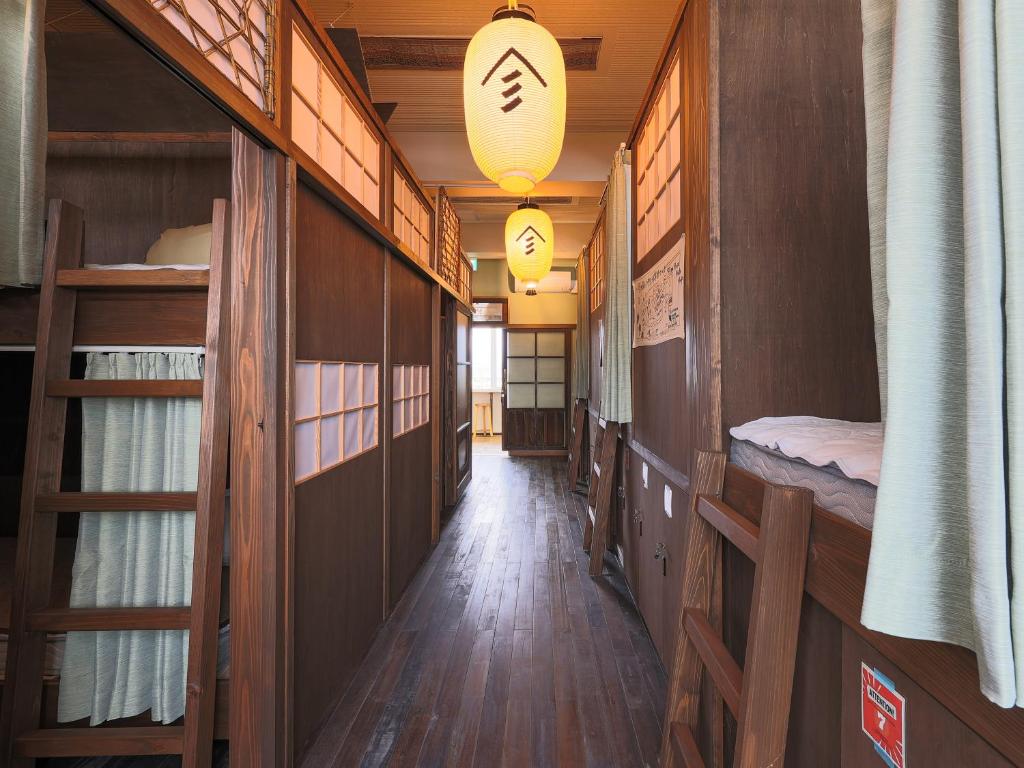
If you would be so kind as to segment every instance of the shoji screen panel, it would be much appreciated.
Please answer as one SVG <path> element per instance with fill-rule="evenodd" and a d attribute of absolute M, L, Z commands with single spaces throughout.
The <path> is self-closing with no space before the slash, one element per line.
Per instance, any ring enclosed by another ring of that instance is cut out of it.
<path fill-rule="evenodd" d="M 605 277 L 606 273 L 605 256 L 605 218 L 603 214 L 594 232 L 589 249 L 589 273 L 590 311 L 594 312 L 600 307 L 604 300 L 606 289 Z"/>
<path fill-rule="evenodd" d="M 298 361 L 295 366 L 296 399 L 295 448 L 295 468 L 296 482 L 302 482 L 378 446 L 378 365 L 327 361 Z"/>
<path fill-rule="evenodd" d="M 151 5 L 249 99 L 271 117 L 275 108 L 273 88 L 273 26 L 276 7 L 275 0 L 149 0 Z"/>
<path fill-rule="evenodd" d="M 393 369 L 392 420 L 392 433 L 396 438 L 428 423 L 430 416 L 429 410 L 430 402 L 430 367 L 425 365 L 394 365 Z"/>
<path fill-rule="evenodd" d="M 292 26 L 291 133 L 293 141 L 376 217 L 380 217 L 380 184 L 381 162 L 380 142 L 370 126 L 297 26 Z"/>
<path fill-rule="evenodd" d="M 432 233 L 432 223 L 431 210 L 423 201 L 414 187 L 396 167 L 393 173 L 393 216 L 392 229 L 397 238 L 404 244 L 425 264 L 430 264 Z"/>
<path fill-rule="evenodd" d="M 651 109 L 637 143 L 635 160 L 637 177 L 637 261 L 641 259 L 681 220 L 682 206 L 681 144 L 680 73 L 680 62 L 676 57 Z"/>

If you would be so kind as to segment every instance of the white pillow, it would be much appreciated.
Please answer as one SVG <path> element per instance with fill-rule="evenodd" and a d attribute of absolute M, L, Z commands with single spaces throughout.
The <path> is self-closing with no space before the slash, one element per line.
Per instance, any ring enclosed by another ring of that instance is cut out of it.
<path fill-rule="evenodd" d="M 145 263 L 150 265 L 191 264 L 209 264 L 212 239 L 212 223 L 165 230 L 147 252 Z"/>

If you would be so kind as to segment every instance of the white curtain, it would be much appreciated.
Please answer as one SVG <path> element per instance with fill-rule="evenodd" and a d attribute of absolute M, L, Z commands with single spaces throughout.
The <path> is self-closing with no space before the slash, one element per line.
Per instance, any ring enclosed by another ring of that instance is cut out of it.
<path fill-rule="evenodd" d="M 190 604 L 195 520 L 195 512 L 95 512 L 81 514 L 71 593 L 71 607 L 183 606 Z M 60 680 L 58 718 L 63 722 L 89 717 L 92 724 L 139 714 L 152 708 L 152 720 L 169 723 L 184 714 L 188 631 L 143 631 L 69 632 Z M 196 398 L 84 398 L 82 491 L 196 491 L 202 402 Z M 197 354 L 163 353 L 125 354 L 89 354 L 86 379 L 201 379 L 203 362 Z"/>
<path fill-rule="evenodd" d="M 605 302 L 603 372 L 601 380 L 600 416 L 609 421 L 628 423 L 632 421 L 632 400 L 631 377 L 632 349 L 631 334 L 632 330 L 631 273 L 632 259 L 631 234 L 631 171 L 629 150 L 621 147 L 614 155 L 607 195 L 605 224 L 606 232 L 607 288 Z"/>
<path fill-rule="evenodd" d="M 862 621 L 869 628 L 895 635 L 954 643 L 977 651 L 983 693 L 1002 707 L 1024 704 L 1024 547 L 1024 229 L 1024 2 L 1011 0 L 862 0 L 871 222 L 880 367 L 886 400 L 885 444 Z"/>
<path fill-rule="evenodd" d="M 47 129 L 46 78 L 44 43 L 45 0 L 1 0 L 0 5 L 0 143 L 0 286 L 38 285 L 41 281 Z"/>
<path fill-rule="evenodd" d="M 589 398 L 590 374 L 589 296 L 588 270 L 585 255 L 581 254 L 577 261 L 577 284 L 578 288 L 576 329 L 573 335 L 574 345 L 573 374 L 573 396 L 578 399 L 585 399 Z"/>

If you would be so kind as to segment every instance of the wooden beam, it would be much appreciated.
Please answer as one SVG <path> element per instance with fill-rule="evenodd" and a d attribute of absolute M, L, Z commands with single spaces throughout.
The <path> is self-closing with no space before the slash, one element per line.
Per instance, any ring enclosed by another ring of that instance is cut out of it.
<path fill-rule="evenodd" d="M 15 744 L 15 755 L 25 758 L 52 758 L 94 756 L 176 755 L 182 753 L 183 731 L 182 726 L 148 726 L 142 727 L 88 728 L 58 728 L 29 731 L 18 738 Z"/>

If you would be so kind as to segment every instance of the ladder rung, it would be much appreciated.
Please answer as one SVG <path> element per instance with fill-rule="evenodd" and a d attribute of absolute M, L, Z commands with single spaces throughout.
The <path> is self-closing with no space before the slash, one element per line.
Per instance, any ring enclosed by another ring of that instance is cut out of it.
<path fill-rule="evenodd" d="M 207 290 L 209 285 L 209 270 L 192 269 L 188 270 L 172 269 L 145 270 L 83 269 L 62 269 L 57 271 L 56 284 L 62 287 L 82 289 L 117 290 Z"/>
<path fill-rule="evenodd" d="M 148 511 L 195 511 L 197 507 L 197 493 L 179 493 L 175 492 L 153 493 L 130 493 L 67 492 L 52 494 L 42 494 L 36 497 L 36 512 L 61 513 L 90 511 L 117 512 Z"/>
<path fill-rule="evenodd" d="M 700 496 L 698 502 L 697 511 L 702 517 L 751 560 L 757 563 L 757 545 L 760 528 L 719 499 L 705 496 Z"/>
<path fill-rule="evenodd" d="M 705 764 L 690 730 L 683 722 L 672 722 L 670 728 L 671 743 L 676 757 L 684 768 L 705 768 Z"/>
<path fill-rule="evenodd" d="M 92 380 L 68 379 L 47 382 L 46 394 L 51 397 L 68 397 L 73 398 L 98 397 L 202 397 L 203 380 Z"/>
<path fill-rule="evenodd" d="M 144 726 L 146 727 L 58 728 L 35 730 L 23 734 L 15 740 L 15 754 L 20 757 L 43 758 L 105 756 L 166 755 L 183 754 L 184 726 Z"/>
<path fill-rule="evenodd" d="M 120 608 L 58 608 L 44 609 L 30 614 L 28 624 L 29 630 L 54 632 L 75 631 L 146 630 L 177 630 L 190 629 L 190 607 L 124 607 Z"/>
<path fill-rule="evenodd" d="M 715 632 L 704 614 L 694 609 L 685 609 L 685 628 L 704 664 L 710 673 L 720 694 L 734 716 L 738 716 L 742 687 L 742 672 L 720 638 Z"/>

